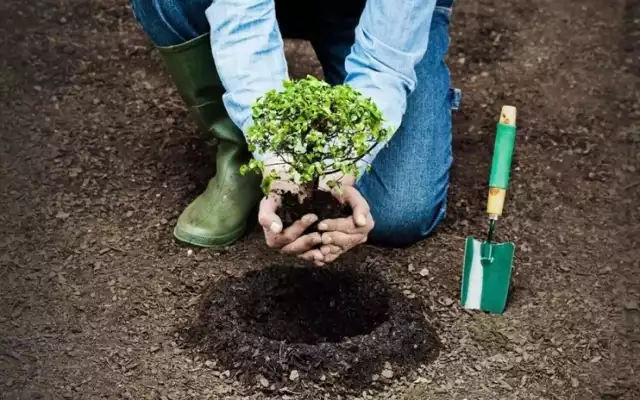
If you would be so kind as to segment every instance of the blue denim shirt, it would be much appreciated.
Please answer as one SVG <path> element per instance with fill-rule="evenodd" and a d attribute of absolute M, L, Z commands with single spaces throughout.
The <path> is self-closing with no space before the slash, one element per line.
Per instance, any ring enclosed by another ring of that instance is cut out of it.
<path fill-rule="evenodd" d="M 381 110 L 386 120 L 386 125 L 395 131 L 399 126 L 406 109 L 408 95 L 412 93 L 416 86 L 415 66 L 421 60 L 427 49 L 431 21 L 437 0 L 367 0 L 355 33 L 355 43 L 345 61 L 347 75 L 344 82 L 373 100 Z M 221 80 L 226 90 L 223 100 L 230 117 L 245 134 L 253 122 L 251 105 L 269 89 L 281 89 L 283 80 L 289 78 L 284 51 L 283 40 L 276 19 L 274 0 L 217 0 L 205 11 L 211 30 L 211 48 Z M 381 143 L 359 163 L 361 170 L 371 163 L 385 143 Z M 266 157 L 254 154 L 259 160 Z"/>

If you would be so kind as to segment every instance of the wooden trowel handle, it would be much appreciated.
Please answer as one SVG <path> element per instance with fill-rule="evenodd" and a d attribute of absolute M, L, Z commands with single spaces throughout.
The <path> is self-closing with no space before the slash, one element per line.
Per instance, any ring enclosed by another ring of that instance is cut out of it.
<path fill-rule="evenodd" d="M 487 212 L 492 219 L 497 219 L 497 217 L 502 215 L 506 194 L 508 187 L 513 153 L 515 144 L 516 130 L 516 108 L 512 106 L 503 106 L 501 112 L 499 122 L 497 126 L 489 183 L 489 192 L 487 206 Z"/>

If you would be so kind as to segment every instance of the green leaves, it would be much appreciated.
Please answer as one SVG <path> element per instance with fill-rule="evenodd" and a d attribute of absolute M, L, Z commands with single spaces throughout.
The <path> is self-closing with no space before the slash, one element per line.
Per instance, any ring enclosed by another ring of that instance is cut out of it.
<path fill-rule="evenodd" d="M 375 104 L 350 87 L 342 85 L 332 86 L 309 75 L 306 79 L 295 81 L 287 80 L 283 82 L 283 89 L 280 93 L 272 90 L 265 93 L 252 107 L 254 124 L 247 131 L 247 140 L 250 151 L 262 154 L 269 152 L 285 158 L 287 163 L 300 179 L 299 184 L 309 183 L 324 175 L 336 172 L 358 176 L 357 161 L 371 151 L 376 144 L 387 139 L 391 131 L 382 127 L 383 119 L 382 114 Z M 264 165 L 252 159 L 248 164 L 241 168 L 241 174 L 250 170 L 264 171 Z M 269 176 L 265 180 L 272 182 L 273 178 Z"/>
<path fill-rule="evenodd" d="M 249 163 L 241 166 L 239 171 L 241 175 L 245 175 L 249 172 L 252 171 L 256 171 L 262 173 L 264 169 L 264 163 L 255 159 L 251 159 Z"/>

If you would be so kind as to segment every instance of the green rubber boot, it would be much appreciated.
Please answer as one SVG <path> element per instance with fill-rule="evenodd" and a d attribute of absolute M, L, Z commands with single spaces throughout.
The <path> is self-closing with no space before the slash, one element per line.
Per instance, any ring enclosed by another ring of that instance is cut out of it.
<path fill-rule="evenodd" d="M 198 125 L 204 137 L 216 139 L 216 175 L 209 182 L 205 191 L 201 194 L 182 212 L 174 229 L 174 236 L 180 241 L 202 247 L 214 247 L 230 245 L 239 239 L 245 232 L 251 210 L 259 201 L 263 195 L 260 186 L 261 177 L 253 172 L 243 176 L 238 172 L 241 166 L 251 159 L 243 133 L 230 119 L 222 102 L 224 88 L 219 79 L 210 49 L 209 33 L 179 45 L 168 47 L 159 47 L 169 72 L 182 98 Z"/>

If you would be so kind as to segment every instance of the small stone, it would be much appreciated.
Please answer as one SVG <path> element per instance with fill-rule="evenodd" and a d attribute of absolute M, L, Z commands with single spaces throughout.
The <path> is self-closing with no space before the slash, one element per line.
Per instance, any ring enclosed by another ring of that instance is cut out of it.
<path fill-rule="evenodd" d="M 59 21 L 61 24 L 65 24 L 67 23 L 67 19 L 65 17 L 61 17 L 59 20 Z"/>
<path fill-rule="evenodd" d="M 485 71 L 484 70 L 481 74 L 482 77 L 488 77 L 489 75 L 489 73 Z"/>
<path fill-rule="evenodd" d="M 389 379 L 393 378 L 393 371 L 388 369 L 384 369 L 381 374 L 384 378 Z"/>
<path fill-rule="evenodd" d="M 596 357 L 592 358 L 590 362 L 593 363 L 597 363 L 603 358 L 600 356 L 594 356 Z"/>
<path fill-rule="evenodd" d="M 573 388 L 577 388 L 579 385 L 579 383 L 578 379 L 574 377 L 575 378 L 571 378 L 571 384 Z"/>
<path fill-rule="evenodd" d="M 379 375 L 377 374 L 373 374 L 372 377 L 372 381 L 377 381 L 379 379 Z"/>
<path fill-rule="evenodd" d="M 162 222 L 160 223 L 164 225 L 168 224 L 168 220 L 166 218 L 162 218 L 160 222 Z"/>
<path fill-rule="evenodd" d="M 639 304 L 637 300 L 631 300 L 625 303 L 625 309 L 628 310 L 639 310 Z"/>
<path fill-rule="evenodd" d="M 82 169 L 80 168 L 70 168 L 68 172 L 69 176 L 69 177 L 74 178 L 78 176 L 82 171 Z"/>
<path fill-rule="evenodd" d="M 134 213 L 132 212 L 134 211 L 129 211 L 124 215 L 128 218 L 132 217 Z"/>
<path fill-rule="evenodd" d="M 160 350 L 160 347 L 158 346 L 153 346 L 150 348 L 150 352 L 153 353 L 154 353 Z"/>
<path fill-rule="evenodd" d="M 194 253 L 192 249 L 190 249 L 187 251 L 187 255 L 189 256 L 192 256 Z"/>
<path fill-rule="evenodd" d="M 426 268 L 424 268 L 420 270 L 419 274 L 423 277 L 428 276 L 429 274 L 429 270 Z"/>
<path fill-rule="evenodd" d="M 454 302 L 454 300 L 448 297 L 443 297 L 441 300 L 441 304 L 447 307 L 452 305 Z"/>
<path fill-rule="evenodd" d="M 266 388 L 269 387 L 269 381 L 264 377 L 260 375 L 258 377 L 258 381 L 260 384 L 262 386 Z"/>
<path fill-rule="evenodd" d="M 209 368 L 211 368 L 215 367 L 216 363 L 216 362 L 212 360 L 208 360 L 206 361 L 205 362 L 205 366 Z"/>
<path fill-rule="evenodd" d="M 408 266 L 408 270 L 409 272 L 413 272 L 415 268 L 414 267 L 412 263 L 411 262 Z"/>
<path fill-rule="evenodd" d="M 297 370 L 292 370 L 290 374 L 289 378 L 291 381 L 295 381 L 299 378 L 299 374 Z"/>
<path fill-rule="evenodd" d="M 59 211 L 56 215 L 55 217 L 58 219 L 65 219 L 69 217 L 70 215 L 71 214 L 61 211 Z"/>

